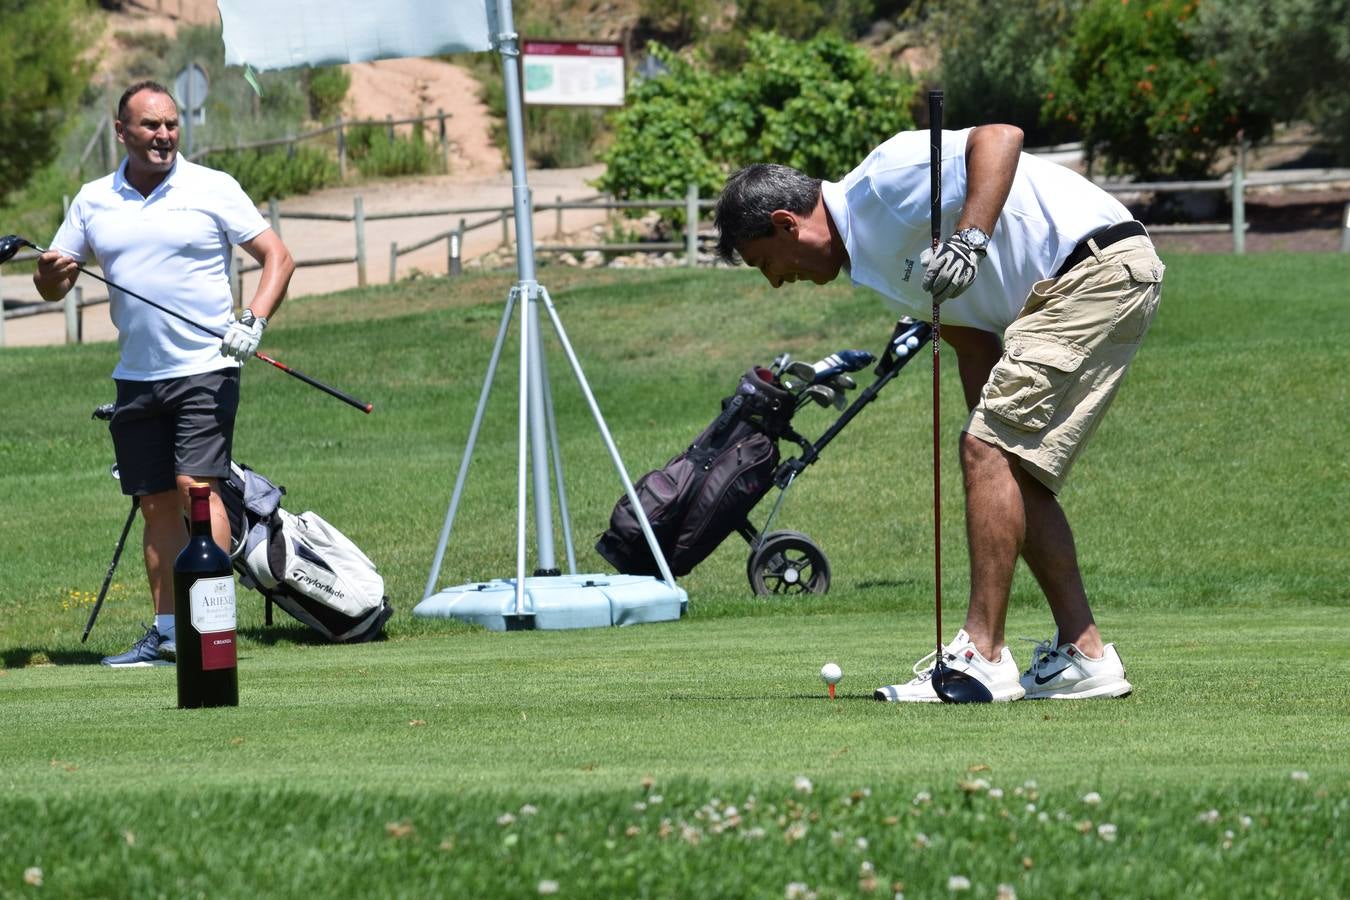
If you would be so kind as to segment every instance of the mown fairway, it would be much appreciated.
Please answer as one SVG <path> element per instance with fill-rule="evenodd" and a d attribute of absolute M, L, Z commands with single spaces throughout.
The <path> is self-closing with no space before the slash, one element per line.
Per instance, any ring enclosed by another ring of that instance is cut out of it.
<path fill-rule="evenodd" d="M 107 474 L 112 445 L 89 411 L 111 398 L 112 345 L 0 352 L 0 896 L 881 896 L 1286 896 L 1345 897 L 1350 777 L 1350 568 L 1346 455 L 1349 259 L 1327 257 L 1172 257 L 1161 314 L 1116 405 L 1064 494 L 1103 633 L 1118 643 L 1137 693 L 1117 703 L 914 709 L 872 703 L 872 687 L 903 678 L 932 642 L 930 490 L 927 362 L 899 377 L 791 490 L 775 526 L 808 532 L 829 554 L 835 581 L 826 597 L 755 599 L 745 583 L 746 546 L 735 536 L 686 580 L 691 612 L 683 622 L 597 631 L 495 634 L 414 618 L 511 278 L 477 276 L 289 302 L 263 350 L 377 405 L 369 418 L 264 366 L 249 369 L 234 455 L 288 487 L 287 508 L 320 510 L 377 560 L 398 611 L 382 643 L 326 647 L 287 621 L 265 629 L 259 598 L 241 589 L 241 706 L 236 710 L 176 711 L 172 669 L 107 671 L 97 659 L 126 647 L 149 615 L 136 528 L 89 644 L 78 640 L 128 506 Z M 705 426 L 744 369 L 784 351 L 809 359 L 848 345 L 877 350 L 892 324 L 873 295 L 840 287 L 771 291 L 750 271 L 576 272 L 542 271 L 632 475 L 661 464 Z M 441 580 L 445 584 L 512 575 L 515 549 L 515 350 L 509 341 Z M 580 571 L 604 570 L 591 546 L 621 488 L 561 354 L 550 355 Z M 967 581 L 955 441 L 962 417 L 953 359 L 946 359 L 945 595 L 954 627 Z M 1054 629 L 1031 578 L 1018 575 L 1008 634 L 1043 639 Z M 845 669 L 840 699 L 830 704 L 815 673 L 830 658 Z M 813 407 L 796 424 L 812 437 L 831 420 Z"/>

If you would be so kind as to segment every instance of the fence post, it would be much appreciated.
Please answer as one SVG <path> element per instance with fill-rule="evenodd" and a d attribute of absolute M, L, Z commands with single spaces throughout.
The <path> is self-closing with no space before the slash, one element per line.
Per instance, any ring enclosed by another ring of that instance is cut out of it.
<path fill-rule="evenodd" d="M 275 234 L 279 237 L 281 236 L 280 214 L 278 200 L 274 197 L 268 199 L 268 210 L 271 227 Z"/>
<path fill-rule="evenodd" d="M 1245 251 L 1245 168 L 1246 142 L 1242 135 L 1239 135 L 1236 160 L 1232 174 L 1231 195 L 1232 209 L 1233 253 L 1241 256 Z"/>
<path fill-rule="evenodd" d="M 1350 253 L 1350 201 L 1345 206 L 1344 213 L 1343 228 L 1341 234 L 1340 247 L 1340 251 L 1344 253 Z"/>
<path fill-rule="evenodd" d="M 687 186 L 686 197 L 686 266 L 693 267 L 697 265 L 698 230 L 699 220 L 699 193 L 697 184 L 691 183 Z"/>
<path fill-rule="evenodd" d="M 387 125 L 387 135 L 390 142 L 392 143 L 395 138 L 395 134 L 392 114 L 388 114 L 386 117 Z"/>
<path fill-rule="evenodd" d="M 463 232 L 462 227 L 448 234 L 448 275 L 453 277 L 462 274 L 462 246 Z"/>
<path fill-rule="evenodd" d="M 354 214 L 356 249 L 356 258 L 358 286 L 363 287 L 367 285 L 366 265 L 365 220 L 364 216 L 363 201 L 361 195 L 356 195 L 354 199 Z"/>
<path fill-rule="evenodd" d="M 242 257 L 234 254 L 232 261 L 230 281 L 235 314 L 241 313 L 243 308 L 243 275 L 242 271 L 243 261 Z"/>
<path fill-rule="evenodd" d="M 389 264 L 389 283 L 394 284 L 397 280 L 397 268 L 398 248 L 397 241 L 390 243 Z"/>
<path fill-rule="evenodd" d="M 288 139 L 287 150 L 288 160 L 292 160 L 295 158 L 296 150 L 295 134 L 288 132 L 287 139 Z"/>
<path fill-rule="evenodd" d="M 5 319 L 3 295 L 3 283 L 0 279 L 0 347 L 3 347 L 5 343 Z M 3 270 L 3 266 L 0 266 L 0 274 Z"/>
<path fill-rule="evenodd" d="M 83 286 L 76 285 L 64 298 L 64 306 L 66 330 L 66 344 L 77 344 L 81 342 L 82 336 L 82 317 L 81 310 L 83 295 Z"/>
<path fill-rule="evenodd" d="M 446 117 L 443 108 L 437 108 L 437 114 L 439 125 L 439 138 L 441 149 L 443 168 L 447 173 L 450 169 L 450 160 L 449 145 L 446 122 Z"/>
<path fill-rule="evenodd" d="M 346 177 L 347 163 L 347 159 L 345 129 L 343 117 L 340 113 L 337 117 L 337 148 L 339 177 L 340 181 L 345 181 Z"/>
<path fill-rule="evenodd" d="M 503 208 L 501 213 L 502 235 L 502 239 L 501 243 L 503 247 L 510 247 L 510 209 Z"/>

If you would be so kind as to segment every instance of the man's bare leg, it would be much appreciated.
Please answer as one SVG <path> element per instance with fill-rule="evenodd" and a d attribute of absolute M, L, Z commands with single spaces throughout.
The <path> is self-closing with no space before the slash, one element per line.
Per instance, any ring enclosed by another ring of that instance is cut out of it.
<path fill-rule="evenodd" d="M 1060 643 L 1073 643 L 1090 658 L 1101 658 L 1103 646 L 1085 591 L 1076 555 L 1075 542 L 1067 519 L 1054 494 L 1026 470 L 1019 466 L 1014 470 L 1019 482 L 1026 514 L 1027 528 L 1022 555 L 1046 596 L 1058 629 Z"/>
<path fill-rule="evenodd" d="M 1021 485 L 1016 475 L 1017 460 L 1003 450 L 964 432 L 961 438 L 961 457 L 966 499 L 966 521 L 969 546 L 971 586 L 965 628 L 976 648 L 986 659 L 997 660 L 1005 643 L 1004 629 L 1013 573 L 1025 540 L 1028 526 Z"/>
<path fill-rule="evenodd" d="M 144 519 L 143 541 L 146 571 L 155 613 L 161 615 L 174 614 L 173 563 L 187 542 L 188 533 L 185 520 L 188 503 L 187 487 L 198 480 L 212 487 L 211 507 L 213 540 L 228 553 L 230 545 L 230 532 L 227 513 L 220 498 L 218 479 L 178 476 L 178 489 L 141 497 L 141 508 Z"/>

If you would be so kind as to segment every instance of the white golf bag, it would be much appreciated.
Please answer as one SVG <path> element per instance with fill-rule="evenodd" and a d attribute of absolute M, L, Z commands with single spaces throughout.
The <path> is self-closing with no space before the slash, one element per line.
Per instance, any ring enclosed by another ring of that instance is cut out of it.
<path fill-rule="evenodd" d="M 393 610 L 384 594 L 384 583 L 371 560 L 341 532 L 312 510 L 296 516 L 279 506 L 284 490 L 253 470 L 233 462 L 231 477 L 223 482 L 221 492 L 231 519 L 233 565 L 243 584 L 255 590 L 318 633 L 335 642 L 361 642 L 378 636 Z"/>

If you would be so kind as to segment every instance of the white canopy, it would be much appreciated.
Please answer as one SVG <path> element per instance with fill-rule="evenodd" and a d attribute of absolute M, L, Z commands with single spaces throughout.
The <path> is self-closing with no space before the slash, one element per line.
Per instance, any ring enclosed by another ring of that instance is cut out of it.
<path fill-rule="evenodd" d="M 246 65 L 259 71 L 306 65 L 318 66 L 402 57 L 424 57 L 457 52 L 480 52 L 492 49 L 492 30 L 498 21 L 495 0 L 285 0 L 218 0 L 227 65 Z"/>

